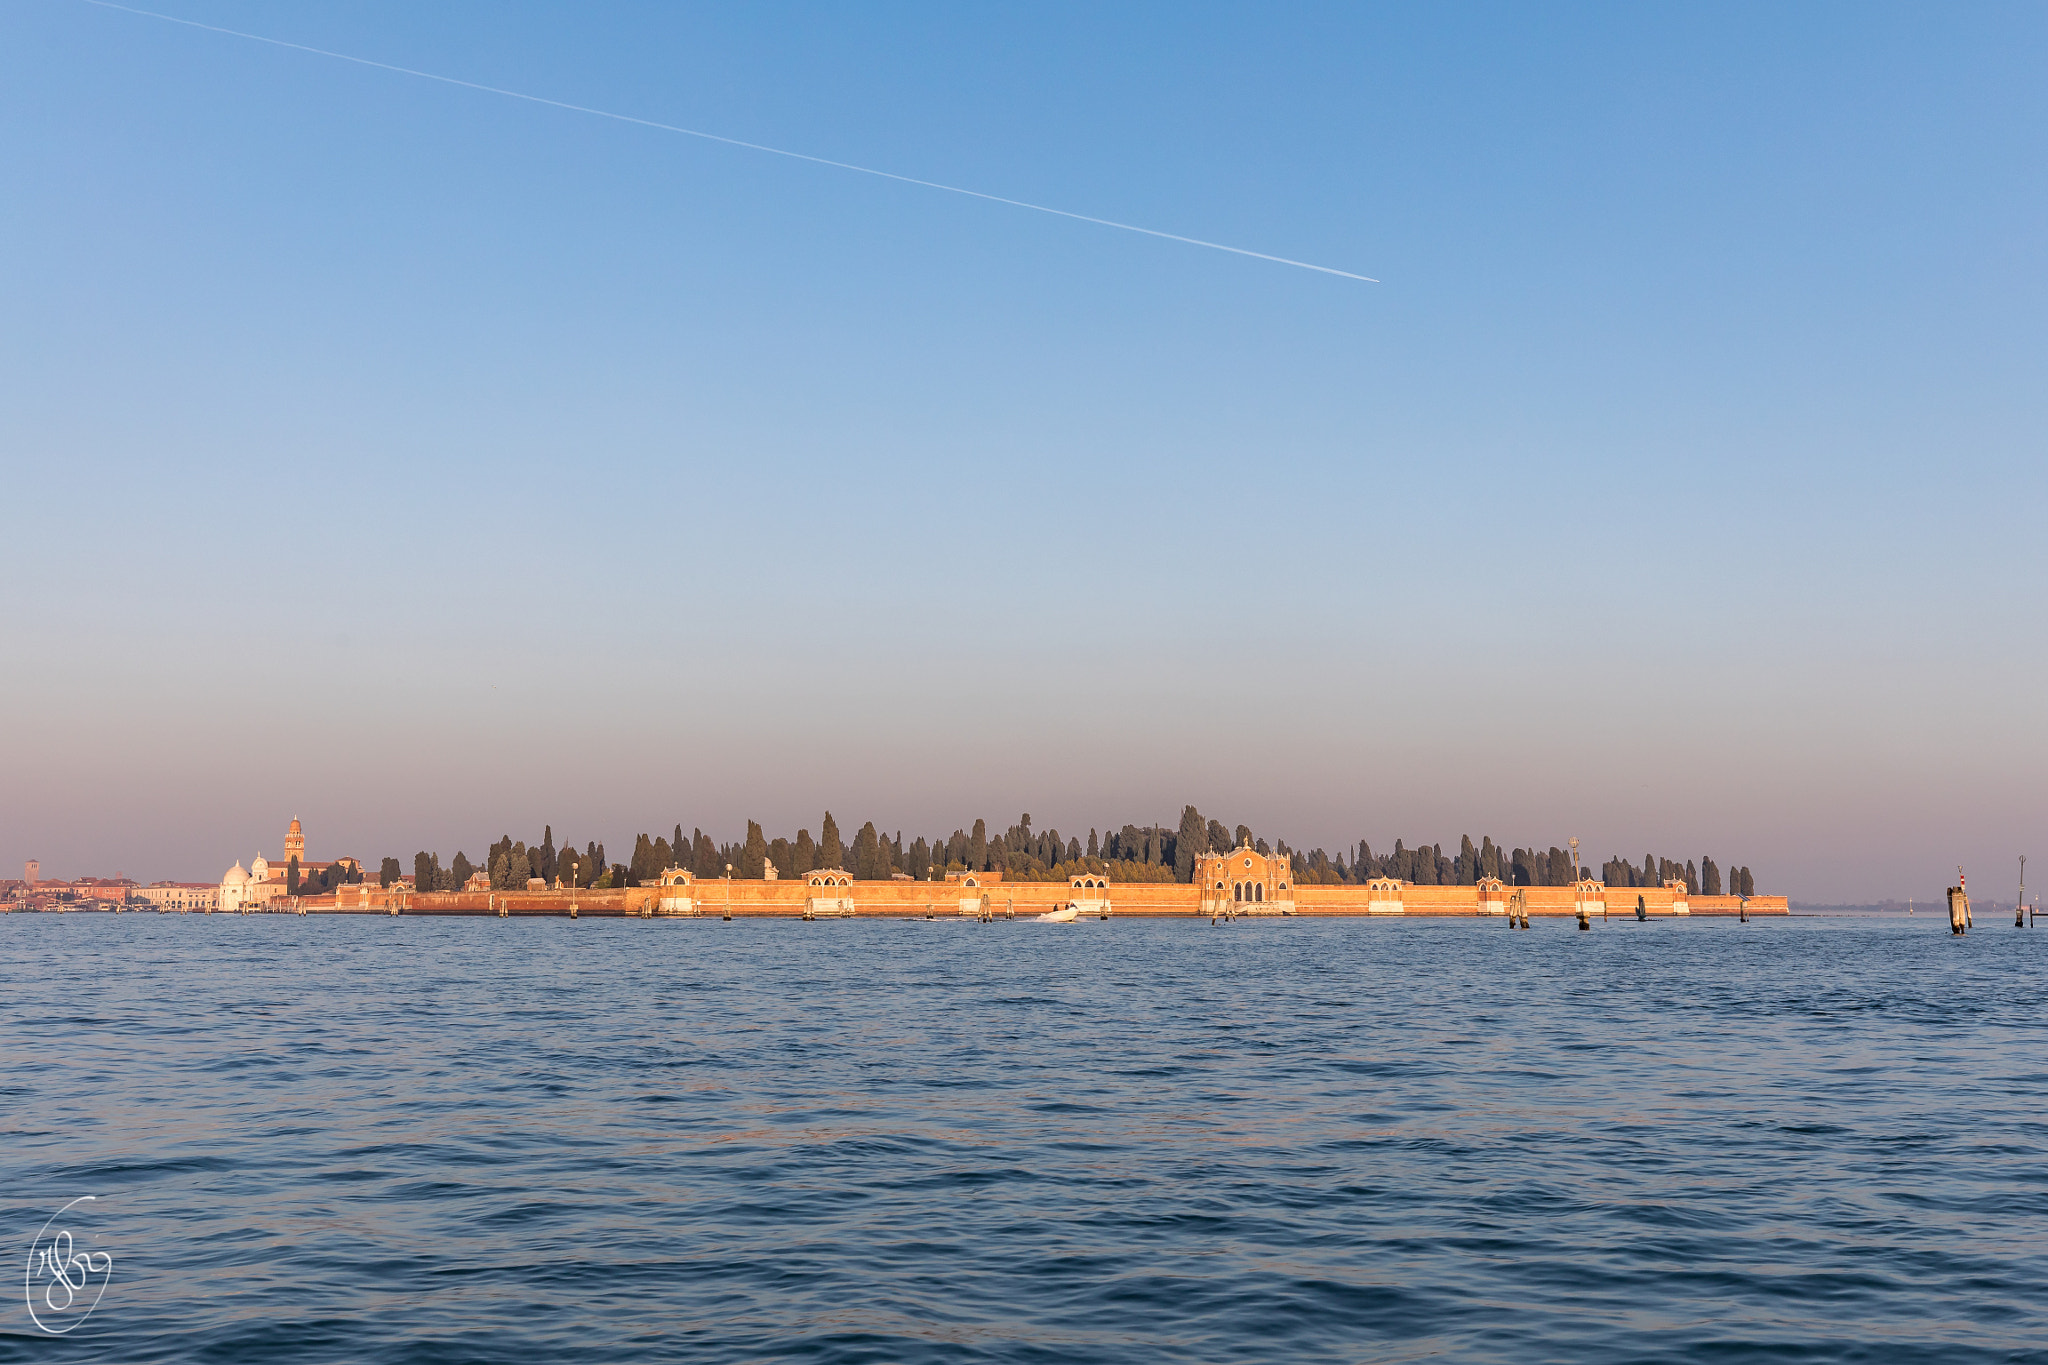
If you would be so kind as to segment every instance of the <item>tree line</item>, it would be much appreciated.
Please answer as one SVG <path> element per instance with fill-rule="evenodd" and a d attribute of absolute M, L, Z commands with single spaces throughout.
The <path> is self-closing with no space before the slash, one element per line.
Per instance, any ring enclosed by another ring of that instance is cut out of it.
<path fill-rule="evenodd" d="M 983 818 L 943 836 L 905 838 L 864 821 L 848 843 L 831 811 L 824 812 L 816 838 L 806 826 L 791 837 L 768 838 L 759 822 L 747 820 L 744 840 L 717 843 L 696 827 L 687 838 L 679 822 L 668 835 L 637 834 L 629 857 L 608 863 L 604 843 L 564 841 L 558 849 L 550 825 L 532 846 L 506 835 L 491 844 L 480 867 L 459 851 L 444 869 L 437 852 L 414 855 L 413 882 L 418 891 L 462 889 L 480 871 L 492 890 L 523 890 L 530 884 L 607 888 L 655 883 L 666 869 L 679 867 L 701 878 L 763 879 L 771 865 L 780 878 L 799 878 L 814 870 L 841 869 L 859 880 L 943 880 L 946 875 L 1000 870 L 1010 880 L 1061 880 L 1086 873 L 1119 882 L 1190 882 L 1199 856 L 1248 845 L 1263 855 L 1288 857 L 1295 884 L 1337 885 L 1389 878 L 1420 885 L 1471 885 L 1490 877 L 1517 886 L 1568 886 L 1574 872 L 1570 853 L 1559 848 L 1506 848 L 1484 835 L 1478 845 L 1464 835 L 1455 853 L 1446 855 L 1441 844 L 1410 846 L 1396 838 L 1390 852 L 1376 853 L 1364 838 L 1332 857 L 1322 847 L 1304 851 L 1260 837 L 1246 825 L 1227 826 L 1188 805 L 1175 827 L 1156 824 L 1066 836 L 1056 829 L 1035 830 L 1029 813 L 1004 830 L 992 833 Z M 1691 894 L 1721 895 L 1725 874 L 1712 857 L 1681 861 L 1647 853 L 1640 866 L 1620 856 L 1607 858 L 1597 877 L 1609 886 L 1659 886 L 1682 880 Z M 1725 877 L 1729 894 L 1754 895 L 1754 880 L 1745 866 L 1728 868 Z M 386 887 L 403 876 L 398 859 L 384 858 L 379 882 Z"/>
<path fill-rule="evenodd" d="M 300 859 L 295 855 L 288 860 L 286 876 L 286 894 L 291 895 L 323 895 L 341 885 L 360 882 L 364 879 L 361 870 L 354 865 L 337 862 L 309 873 L 302 873 Z"/>

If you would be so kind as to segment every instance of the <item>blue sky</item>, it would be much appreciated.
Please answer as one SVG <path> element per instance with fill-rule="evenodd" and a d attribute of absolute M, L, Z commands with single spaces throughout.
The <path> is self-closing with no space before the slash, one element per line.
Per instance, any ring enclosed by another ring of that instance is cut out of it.
<path fill-rule="evenodd" d="M 1064 831 L 1202 811 L 1307 845 L 1478 837 L 1749 863 L 1764 887 L 1815 900 L 1935 893 L 1960 861 L 1998 882 L 2043 815 L 2042 582 L 2048 14 L 2036 7 L 1501 7 L 265 5 L 186 0 L 177 16 L 1373 275 L 1365 285 L 406 77 L 68 0 L 18 0 L 0 9 L 0 432 L 11 512 L 5 564 L 4 856 L 68 873 L 212 877 L 306 818 L 315 855 L 476 851 L 504 831 L 628 842 L 637 829 L 815 826 L 820 810 L 922 834 L 1027 811 Z"/>

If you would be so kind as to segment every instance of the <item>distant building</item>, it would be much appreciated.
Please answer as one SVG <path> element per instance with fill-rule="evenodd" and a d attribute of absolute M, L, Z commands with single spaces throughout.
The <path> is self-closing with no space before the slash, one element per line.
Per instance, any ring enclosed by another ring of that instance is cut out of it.
<path fill-rule="evenodd" d="M 1226 853 L 1210 852 L 1197 856 L 1193 879 L 1201 891 L 1202 908 L 1205 913 L 1294 913 L 1291 864 L 1285 855 L 1264 855 L 1246 844 Z"/>
<path fill-rule="evenodd" d="M 131 900 L 168 912 L 210 912 L 218 907 L 219 886 L 215 884 L 197 883 L 158 882 L 146 887 L 135 888 Z"/>
<path fill-rule="evenodd" d="M 113 904 L 126 904 L 136 886 L 134 880 L 118 876 L 111 878 L 81 878 L 70 884 L 73 895 L 76 900 Z"/>
<path fill-rule="evenodd" d="M 271 901 L 293 893 L 288 886 L 290 860 L 296 856 L 299 861 L 299 877 L 302 882 L 330 869 L 340 869 L 352 877 L 361 876 L 358 859 L 346 857 L 330 861 L 307 861 L 304 856 L 305 844 L 302 825 L 296 816 L 290 822 L 285 839 L 287 855 L 283 863 L 273 865 L 259 852 L 246 872 L 239 861 L 223 876 L 218 888 L 215 908 L 228 913 L 266 908 Z"/>

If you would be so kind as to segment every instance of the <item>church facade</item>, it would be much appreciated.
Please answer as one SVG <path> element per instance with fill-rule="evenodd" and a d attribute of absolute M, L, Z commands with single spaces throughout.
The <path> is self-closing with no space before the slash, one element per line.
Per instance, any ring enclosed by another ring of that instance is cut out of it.
<path fill-rule="evenodd" d="M 1296 912 L 1290 860 L 1283 856 L 1262 854 L 1245 844 L 1227 853 L 1208 853 L 1197 857 L 1193 879 L 1201 894 L 1201 914 L 1292 914 Z"/>

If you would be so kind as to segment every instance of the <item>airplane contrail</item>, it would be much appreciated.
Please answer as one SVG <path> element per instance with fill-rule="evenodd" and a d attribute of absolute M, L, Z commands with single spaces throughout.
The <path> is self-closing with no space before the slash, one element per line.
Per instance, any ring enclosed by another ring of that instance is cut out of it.
<path fill-rule="evenodd" d="M 495 95 L 872 176 L 1176 242 L 1368 283 L 1379 283 L 1377 279 L 1339 269 L 1120 222 L 711 133 L 511 90 L 129 6 L 110 0 L 82 0 L 99 7 Z"/>

